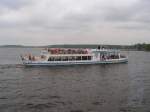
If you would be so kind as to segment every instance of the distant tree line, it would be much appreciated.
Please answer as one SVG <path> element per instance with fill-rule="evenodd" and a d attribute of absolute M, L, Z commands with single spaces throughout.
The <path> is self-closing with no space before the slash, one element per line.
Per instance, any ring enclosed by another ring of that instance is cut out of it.
<path fill-rule="evenodd" d="M 148 51 L 150 51 L 150 44 L 146 44 L 145 46 L 145 50 Z"/>
<path fill-rule="evenodd" d="M 129 50 L 133 50 L 146 51 L 150 51 L 150 44 L 142 43 L 137 43 L 139 44 L 131 45 L 111 45 L 95 44 L 63 44 L 65 45 L 61 44 L 59 45 L 55 45 L 39 46 L 31 46 L 15 45 L 4 45 L 0 46 L 1 49 L 1 47 L 16 48 L 98 48 L 99 45 L 100 48 L 113 49 L 118 49 Z"/>
<path fill-rule="evenodd" d="M 116 49 L 131 50 L 146 51 L 150 51 L 150 44 L 141 43 L 143 44 L 139 43 L 138 44 L 132 45 L 104 45 L 98 44 L 100 45 L 96 44 L 90 45 L 86 44 L 88 45 L 84 44 L 82 45 L 81 43 L 80 45 L 78 44 L 70 45 L 72 44 L 68 45 L 70 44 L 64 45 L 52 45 L 47 47 L 56 48 L 98 48 L 99 45 L 101 49 L 102 48 L 111 49 Z"/>
<path fill-rule="evenodd" d="M 139 50 L 150 51 L 150 44 L 142 43 L 143 44 L 139 43 L 132 46 L 137 50 Z"/>

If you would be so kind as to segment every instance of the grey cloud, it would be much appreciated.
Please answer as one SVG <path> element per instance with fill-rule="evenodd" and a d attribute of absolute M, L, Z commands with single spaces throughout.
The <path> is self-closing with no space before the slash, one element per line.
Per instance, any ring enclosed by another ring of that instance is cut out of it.
<path fill-rule="evenodd" d="M 51 1 L 45 0 L 42 1 L 38 0 L 32 0 L 30 3 L 30 0 L 1 0 L 0 3 L 1 8 L 8 8 L 7 12 L 6 10 L 2 11 L 4 13 L 0 13 L 0 30 L 4 28 L 7 32 L 7 29 L 11 31 L 12 29 L 16 32 L 21 32 L 28 36 L 32 37 L 37 34 L 42 35 L 44 34 L 47 38 L 50 34 L 54 34 L 57 38 L 61 37 L 65 37 L 65 35 L 69 35 L 68 37 L 66 36 L 66 40 L 70 38 L 75 38 L 74 34 L 75 35 L 80 36 L 82 35 L 85 39 L 87 35 L 94 35 L 100 41 L 106 38 L 104 37 L 112 38 L 118 35 L 117 31 L 121 29 L 124 31 L 119 35 L 134 35 L 130 34 L 133 29 L 138 31 L 149 30 L 150 16 L 149 12 L 150 12 L 150 0 L 134 0 L 134 3 L 130 4 L 130 0 L 123 0 L 129 2 L 127 5 L 123 5 L 120 1 L 117 5 L 111 4 L 111 0 L 92 0 L 94 1 L 80 0 L 82 2 L 71 0 L 70 1 L 66 0 L 49 0 Z M 108 34 L 107 30 L 109 31 L 111 35 Z M 99 38 L 99 35 L 103 35 Z M 7 33 L 6 35 L 9 37 Z M 128 42 L 131 40 L 127 40 Z"/>
<path fill-rule="evenodd" d="M 147 25 L 143 24 L 133 24 L 135 25 L 129 24 L 125 24 L 127 25 L 119 25 L 115 27 L 118 29 L 124 29 L 128 30 L 141 31 L 141 30 L 144 31 L 150 30 L 150 26 L 146 24 Z"/>
<path fill-rule="evenodd" d="M 0 7 L 4 8 L 13 9 L 17 9 L 22 7 L 22 5 L 25 5 L 27 3 L 26 0 L 0 0 Z"/>
<path fill-rule="evenodd" d="M 129 25 L 125 23 L 129 23 L 130 24 L 132 22 L 143 23 L 143 25 L 147 25 L 145 23 L 149 24 L 150 22 L 150 6 L 149 8 L 150 4 L 150 1 L 148 0 L 141 0 L 139 1 L 138 1 L 134 4 L 128 7 L 121 7 L 123 8 L 113 7 L 107 8 L 104 14 L 104 18 L 106 22 L 118 22 L 123 24 L 121 25 Z M 129 26 L 126 27 L 126 26 L 123 27 L 129 28 Z"/>
<path fill-rule="evenodd" d="M 110 8 L 108 9 L 107 9 L 104 16 L 104 20 L 110 22 L 123 22 L 130 21 L 132 14 L 127 7 L 127 9 L 120 9 L 114 8 Z"/>

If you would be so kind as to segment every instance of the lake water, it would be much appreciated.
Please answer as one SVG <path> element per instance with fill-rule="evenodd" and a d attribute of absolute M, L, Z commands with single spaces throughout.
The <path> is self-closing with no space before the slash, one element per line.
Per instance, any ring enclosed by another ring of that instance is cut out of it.
<path fill-rule="evenodd" d="M 150 52 L 137 51 L 123 52 L 129 56 L 129 62 L 126 64 L 120 64 L 98 65 L 84 65 L 52 67 L 25 67 L 21 65 L 21 61 L 19 57 L 20 54 L 32 52 L 32 53 L 37 54 L 39 53 L 41 49 L 36 48 L 0 48 L 0 112 L 150 112 Z"/>

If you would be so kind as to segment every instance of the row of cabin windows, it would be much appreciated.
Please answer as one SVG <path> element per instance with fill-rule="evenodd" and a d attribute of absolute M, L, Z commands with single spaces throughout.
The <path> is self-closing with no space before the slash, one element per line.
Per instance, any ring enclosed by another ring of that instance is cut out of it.
<path fill-rule="evenodd" d="M 48 61 L 73 61 L 86 60 L 91 60 L 93 58 L 90 56 L 74 56 L 70 57 L 65 56 L 61 57 L 49 57 Z"/>

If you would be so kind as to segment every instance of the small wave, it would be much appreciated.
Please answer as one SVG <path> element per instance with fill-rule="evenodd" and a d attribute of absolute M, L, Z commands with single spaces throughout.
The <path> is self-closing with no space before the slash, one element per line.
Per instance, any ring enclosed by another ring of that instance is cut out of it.
<path fill-rule="evenodd" d="M 57 105 L 53 103 L 52 103 L 38 104 L 29 103 L 24 106 L 27 106 L 29 108 L 44 109 L 42 108 L 46 109 L 44 108 L 50 108 L 58 106 Z"/>
<path fill-rule="evenodd" d="M 0 97 L 0 100 L 9 99 L 5 97 L 4 97 Z"/>
<path fill-rule="evenodd" d="M 57 104 L 66 105 L 66 103 L 62 101 L 56 101 Z"/>
<path fill-rule="evenodd" d="M 102 99 L 99 101 L 94 102 L 91 104 L 96 105 L 102 105 L 106 103 L 107 102 L 103 99 Z"/>
<path fill-rule="evenodd" d="M 21 64 L 0 64 L 0 69 L 4 69 L 15 68 L 21 68 L 25 67 Z"/>
<path fill-rule="evenodd" d="M 72 110 L 69 112 L 85 112 L 82 110 Z"/>
<path fill-rule="evenodd" d="M 62 98 L 59 96 L 50 96 L 50 98 L 58 99 Z"/>

